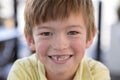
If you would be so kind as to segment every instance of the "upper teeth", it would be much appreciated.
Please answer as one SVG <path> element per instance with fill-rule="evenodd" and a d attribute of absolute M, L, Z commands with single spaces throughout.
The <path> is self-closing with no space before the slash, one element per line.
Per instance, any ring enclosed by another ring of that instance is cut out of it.
<path fill-rule="evenodd" d="M 71 56 L 51 56 L 52 59 L 59 61 L 61 61 L 69 58 Z"/>

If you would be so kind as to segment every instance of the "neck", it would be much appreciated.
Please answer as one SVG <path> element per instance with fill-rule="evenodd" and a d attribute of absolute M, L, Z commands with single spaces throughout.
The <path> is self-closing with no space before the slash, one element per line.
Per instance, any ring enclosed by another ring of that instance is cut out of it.
<path fill-rule="evenodd" d="M 67 74 L 63 73 L 59 74 L 50 74 L 52 73 L 48 74 L 47 75 L 48 80 L 73 80 L 75 73 L 73 74 L 69 73 L 69 76 L 67 72 Z"/>

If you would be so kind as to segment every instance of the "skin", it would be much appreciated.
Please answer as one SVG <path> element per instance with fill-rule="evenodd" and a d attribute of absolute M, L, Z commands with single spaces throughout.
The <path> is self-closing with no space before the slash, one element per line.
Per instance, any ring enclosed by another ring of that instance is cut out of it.
<path fill-rule="evenodd" d="M 33 39 L 29 36 L 26 33 L 26 37 L 29 47 L 33 50 L 35 50 L 38 57 L 40 61 L 44 64 L 46 71 L 46 75 L 48 79 L 49 80 L 73 80 L 75 73 L 84 55 L 85 51 L 85 49 L 89 47 L 91 44 L 93 40 L 93 38 L 92 36 L 90 40 L 87 40 L 87 34 L 85 22 L 84 23 L 83 16 L 80 14 L 78 15 L 72 14 L 66 19 L 53 21 L 49 21 L 38 25 L 34 27 L 33 28 Z"/>

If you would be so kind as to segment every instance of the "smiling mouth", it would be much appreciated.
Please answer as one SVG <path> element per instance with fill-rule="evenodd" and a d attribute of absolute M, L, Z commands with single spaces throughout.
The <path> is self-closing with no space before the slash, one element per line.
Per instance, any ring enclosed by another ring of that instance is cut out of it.
<path fill-rule="evenodd" d="M 49 58 L 56 62 L 64 62 L 71 58 L 73 55 L 52 55 L 54 56 L 49 56 Z"/>

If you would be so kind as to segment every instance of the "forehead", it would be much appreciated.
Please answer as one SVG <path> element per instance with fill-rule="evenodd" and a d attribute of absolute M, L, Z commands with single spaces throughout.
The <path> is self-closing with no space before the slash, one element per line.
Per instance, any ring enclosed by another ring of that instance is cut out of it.
<path fill-rule="evenodd" d="M 82 27 L 83 27 L 87 26 L 85 24 L 84 18 L 82 14 L 71 14 L 69 17 L 61 19 L 53 20 L 48 21 L 41 23 L 38 25 L 37 26 L 41 27 L 45 26 L 49 27 L 53 26 L 51 27 L 59 27 L 57 28 L 64 26 L 74 26 L 78 25 Z"/>

